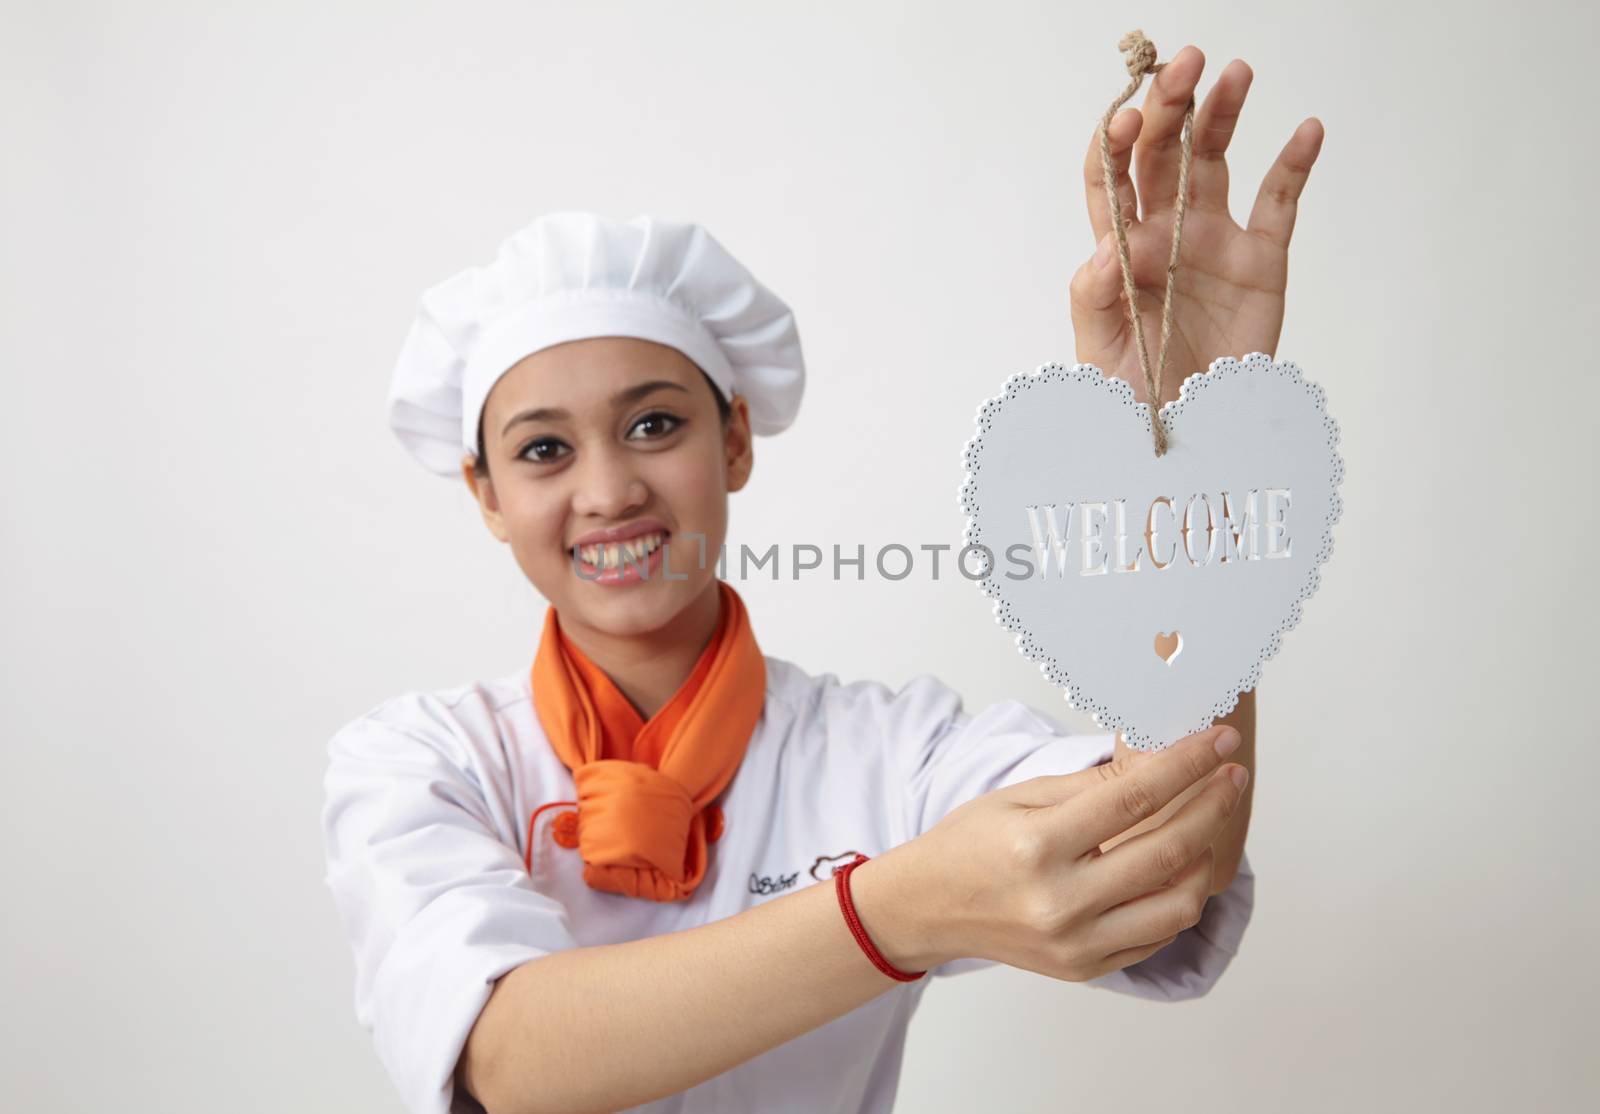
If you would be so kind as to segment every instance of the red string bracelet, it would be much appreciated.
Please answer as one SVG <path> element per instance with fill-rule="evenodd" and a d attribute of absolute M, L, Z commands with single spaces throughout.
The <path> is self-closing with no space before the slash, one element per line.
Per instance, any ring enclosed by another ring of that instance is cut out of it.
<path fill-rule="evenodd" d="M 879 952 L 861 923 L 853 905 L 848 883 L 849 874 L 858 866 L 867 861 L 869 857 L 857 852 L 852 862 L 834 868 L 833 875 L 841 909 L 854 937 L 871 962 L 882 972 L 890 977 L 903 982 L 914 981 L 923 977 L 927 971 L 910 973 L 900 970 L 888 962 Z"/>

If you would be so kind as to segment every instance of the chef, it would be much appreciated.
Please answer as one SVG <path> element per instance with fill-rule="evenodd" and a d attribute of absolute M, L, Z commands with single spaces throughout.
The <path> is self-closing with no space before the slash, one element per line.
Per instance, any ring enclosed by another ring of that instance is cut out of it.
<path fill-rule="evenodd" d="M 355 1012 L 409 1111 L 639 1109 L 657 1114 L 747 1110 L 891 1111 L 908 1024 L 930 980 L 1004 961 L 1144 998 L 1170 1000 L 1204 995 L 1236 954 L 1252 908 L 1253 874 L 1243 858 L 1225 888 L 1208 894 L 1210 859 L 1104 919 L 1197 894 L 1198 919 L 1173 934 L 1169 917 L 1092 948 L 1088 918 L 1069 965 L 1035 967 L 976 934 L 1018 927 L 1000 923 L 1026 875 L 1000 866 L 1000 804 L 1018 812 L 1058 793 L 1061 818 L 1089 819 L 1088 799 L 1111 802 L 1112 735 L 1078 734 L 1016 700 L 968 711 L 953 688 L 926 674 L 898 687 L 810 672 L 762 648 L 740 595 L 696 551 L 716 555 L 727 532 L 728 498 L 750 479 L 753 437 L 779 434 L 796 419 L 806 375 L 792 311 L 700 226 L 643 215 L 622 223 L 585 211 L 547 213 L 506 240 L 493 258 L 425 291 L 393 376 L 387 416 L 400 441 L 427 469 L 468 486 L 488 528 L 548 604 L 533 660 L 500 677 L 386 699 L 332 737 L 322 820 L 329 885 L 355 958 Z M 1212 768 L 1239 734 L 1218 727 L 1201 739 Z M 1141 835 L 1072 869 L 1134 860 Z M 958 909 L 953 895 L 996 887 L 981 909 Z M 1197 808 L 1168 821 L 1198 830 Z"/>

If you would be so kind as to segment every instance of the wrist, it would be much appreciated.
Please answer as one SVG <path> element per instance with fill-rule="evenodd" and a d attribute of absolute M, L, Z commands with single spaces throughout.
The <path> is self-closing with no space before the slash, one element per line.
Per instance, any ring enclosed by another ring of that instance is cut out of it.
<path fill-rule="evenodd" d="M 850 897 L 862 926 L 883 958 L 901 971 L 925 971 L 952 958 L 939 943 L 937 917 L 932 915 L 934 891 L 922 883 L 918 852 L 907 843 L 861 863 L 849 875 Z"/>

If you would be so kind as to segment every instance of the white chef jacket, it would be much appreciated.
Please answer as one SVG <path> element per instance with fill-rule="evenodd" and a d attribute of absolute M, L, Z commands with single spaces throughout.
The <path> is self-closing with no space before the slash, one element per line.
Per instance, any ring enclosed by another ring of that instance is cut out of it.
<path fill-rule="evenodd" d="M 576 800 L 572 776 L 551 748 L 535 715 L 527 669 L 503 679 L 390 698 L 340 729 L 331 741 L 322 824 L 327 858 L 326 876 L 355 959 L 355 1012 L 410 1112 L 433 1114 L 483 1109 L 452 1078 L 467 1037 L 498 976 L 559 949 L 628 941 L 714 922 L 798 888 L 831 881 L 831 868 L 859 851 L 872 857 L 921 834 L 964 801 L 1035 776 L 1079 771 L 1112 757 L 1113 735 L 1075 735 L 1031 707 L 1010 699 L 968 714 L 958 694 L 930 674 L 919 675 L 897 690 L 870 679 L 848 684 L 768 655 L 766 703 L 741 765 L 720 799 L 726 823 L 694 896 L 669 904 L 598 891 L 584 883 L 582 857 L 552 840 L 550 824 L 565 808 L 544 809 L 534 825 L 531 870 L 525 867 L 530 815 L 541 803 Z M 890 1114 L 908 1023 L 931 979 L 990 966 L 992 961 L 966 957 L 935 967 L 927 978 L 899 984 L 855 1010 L 680 1093 L 632 1109 L 649 1114 L 792 1110 Z M 1228 890 L 1209 899 L 1200 922 L 1144 961 L 1090 982 L 1143 998 L 1177 1000 L 1206 994 L 1237 950 L 1253 906 L 1253 875 L 1246 859 Z"/>

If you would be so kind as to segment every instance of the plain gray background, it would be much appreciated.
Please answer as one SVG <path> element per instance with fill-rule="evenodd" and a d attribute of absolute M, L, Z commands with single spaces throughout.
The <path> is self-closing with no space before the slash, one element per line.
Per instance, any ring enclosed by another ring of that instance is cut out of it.
<path fill-rule="evenodd" d="M 387 378 L 422 289 L 474 262 L 539 213 L 569 206 L 698 220 L 796 309 L 812 380 L 796 426 L 758 444 L 754 483 L 734 499 L 732 543 L 956 541 L 961 452 L 978 407 L 1013 372 L 1073 357 L 1066 284 L 1091 247 L 1080 167 L 1097 118 L 1125 81 L 1116 40 L 1141 26 L 1166 58 L 1191 41 L 1208 54 L 1201 96 L 1232 57 L 1256 72 L 1231 157 L 1235 217 L 1246 218 L 1262 173 L 1301 119 L 1318 115 L 1328 136 L 1301 207 L 1280 351 L 1326 388 L 1343 436 L 1346 511 L 1321 588 L 1263 679 L 1252 853 L 1259 902 L 1239 958 L 1207 999 L 1166 1006 L 1000 968 L 933 986 L 911 1031 L 900 1110 L 1571 1110 L 1594 1100 L 1596 1031 L 1593 681 L 1595 509 L 1593 10 L 1582 5 L 1190 4 L 1096 10 L 1057 4 L 8 4 L 0 82 L 4 527 L 5 914 L 0 919 L 0 1085 L 9 1108 L 42 1111 L 397 1111 L 398 1103 L 352 1013 L 352 966 L 326 890 L 317 821 L 327 737 L 386 696 L 510 673 L 530 660 L 544 606 L 479 520 L 464 487 L 426 474 L 384 426 Z M 765 649 L 814 670 L 897 683 L 930 670 L 980 705 L 1013 696 L 1088 729 L 1020 655 L 970 582 L 917 575 L 906 580 L 739 582 Z"/>

